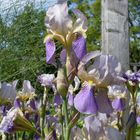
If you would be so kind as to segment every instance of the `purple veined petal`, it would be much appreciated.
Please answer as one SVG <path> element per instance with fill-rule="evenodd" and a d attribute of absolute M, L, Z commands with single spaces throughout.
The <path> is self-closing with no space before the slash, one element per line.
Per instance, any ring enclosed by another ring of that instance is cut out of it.
<path fill-rule="evenodd" d="M 62 104 L 63 103 L 62 96 L 61 98 L 60 93 L 59 95 L 58 93 L 54 95 L 54 106 L 57 106 Z"/>
<path fill-rule="evenodd" d="M 113 109 L 111 105 L 111 102 L 110 102 L 108 97 L 106 91 L 103 90 L 99 91 L 99 92 L 96 97 L 97 107 L 98 105 L 98 111 L 102 113 L 106 113 L 109 114 L 113 112 Z"/>
<path fill-rule="evenodd" d="M 29 120 L 29 116 L 30 117 L 28 110 L 27 112 L 26 110 L 24 115 L 27 120 Z"/>
<path fill-rule="evenodd" d="M 124 109 L 124 100 L 121 98 L 117 98 L 112 101 L 112 106 L 115 110 L 120 111 Z"/>
<path fill-rule="evenodd" d="M 56 47 L 54 42 L 49 38 L 47 38 L 45 43 L 46 51 L 46 63 L 49 64 L 54 64 L 55 66 L 55 53 Z"/>
<path fill-rule="evenodd" d="M 29 101 L 30 107 L 34 110 L 38 109 L 36 108 L 35 99 L 30 99 Z"/>
<path fill-rule="evenodd" d="M 87 53 L 86 46 L 86 41 L 84 37 L 82 35 L 78 34 L 76 38 L 72 43 L 73 49 L 77 58 L 80 60 L 84 57 L 83 56 Z"/>
<path fill-rule="evenodd" d="M 139 115 L 136 119 L 138 125 L 139 124 L 140 126 L 140 117 Z"/>
<path fill-rule="evenodd" d="M 68 96 L 68 104 L 71 106 L 75 105 L 74 104 L 74 98 L 73 94 L 69 93 Z"/>
<path fill-rule="evenodd" d="M 60 60 L 63 65 L 66 64 L 66 49 L 62 49 L 62 51 L 60 53 Z"/>
<path fill-rule="evenodd" d="M 1 124 L 0 125 L 0 132 L 2 132 L 9 133 L 13 131 L 14 127 L 13 121 L 11 117 L 5 116 L 4 115 L 4 119 L 3 117 Z"/>
<path fill-rule="evenodd" d="M 14 107 L 16 108 L 20 108 L 21 104 L 20 106 L 20 101 L 18 97 L 16 97 L 14 101 Z"/>
<path fill-rule="evenodd" d="M 93 94 L 93 88 L 86 83 L 84 86 L 76 96 L 75 95 L 74 101 L 74 105 L 77 110 L 82 113 L 87 114 L 95 114 L 97 111 L 97 106 L 95 98 Z"/>

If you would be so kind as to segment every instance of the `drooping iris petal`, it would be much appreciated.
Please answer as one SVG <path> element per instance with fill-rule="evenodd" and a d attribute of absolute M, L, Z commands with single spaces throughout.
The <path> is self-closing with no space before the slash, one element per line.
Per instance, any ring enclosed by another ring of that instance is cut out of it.
<path fill-rule="evenodd" d="M 115 110 L 120 111 L 124 109 L 124 100 L 120 98 L 117 98 L 113 100 L 112 105 L 112 106 Z"/>
<path fill-rule="evenodd" d="M 76 39 L 74 40 L 72 44 L 74 52 L 75 52 L 76 57 L 77 57 L 80 61 L 87 52 L 86 47 L 86 42 L 85 38 L 81 35 L 77 35 Z"/>
<path fill-rule="evenodd" d="M 69 31 L 72 27 L 72 21 L 69 16 L 68 13 L 67 1 L 61 0 L 63 1 L 57 1 L 57 3 L 53 6 L 49 7 L 46 13 L 45 26 L 46 24 L 49 33 L 58 34 L 63 35 L 61 36 L 66 36 L 66 33 L 67 35 Z"/>
<path fill-rule="evenodd" d="M 54 106 L 56 106 L 61 105 L 63 101 L 61 95 L 60 97 L 60 93 L 59 95 L 58 93 L 54 95 Z"/>
<path fill-rule="evenodd" d="M 102 113 L 108 113 L 108 114 L 113 112 L 113 109 L 109 100 L 106 92 L 102 90 L 100 91 L 99 91 L 98 95 L 97 93 L 96 99 L 98 107 L 98 111 Z"/>
<path fill-rule="evenodd" d="M 46 63 L 49 64 L 54 64 L 55 66 L 55 49 L 56 51 L 55 43 L 49 38 L 45 40 L 47 41 L 45 43 L 46 51 Z"/>
<path fill-rule="evenodd" d="M 112 127 L 108 127 L 106 128 L 107 134 L 107 139 L 110 140 L 125 140 L 125 134 L 124 133 L 119 131 L 116 129 Z"/>
<path fill-rule="evenodd" d="M 92 140 L 94 137 L 94 140 L 98 140 L 103 138 L 105 135 L 104 128 L 105 124 L 104 126 L 104 120 L 107 124 L 107 119 L 105 114 L 102 114 L 100 112 L 98 116 L 94 115 L 95 116 L 89 116 L 84 119 L 84 125 L 88 132 L 88 133 L 90 140 Z"/>
<path fill-rule="evenodd" d="M 20 102 L 18 97 L 16 97 L 16 99 L 14 101 L 14 107 L 16 108 L 20 108 Z"/>
<path fill-rule="evenodd" d="M 45 86 L 52 87 L 53 86 L 53 82 L 55 78 L 54 74 L 43 74 L 39 76 L 38 75 L 38 79 L 41 84 L 41 86 Z"/>
<path fill-rule="evenodd" d="M 85 83 L 84 87 L 81 89 L 79 93 L 75 96 L 74 101 L 74 105 L 77 110 L 82 113 L 87 114 L 95 114 L 97 111 L 97 107 L 95 98 L 93 94 L 93 88 L 86 83 Z"/>
<path fill-rule="evenodd" d="M 0 125 L 0 132 L 3 132 L 8 133 L 12 132 L 14 127 L 13 122 L 11 117 L 9 117 L 5 116 L 2 121 Z"/>

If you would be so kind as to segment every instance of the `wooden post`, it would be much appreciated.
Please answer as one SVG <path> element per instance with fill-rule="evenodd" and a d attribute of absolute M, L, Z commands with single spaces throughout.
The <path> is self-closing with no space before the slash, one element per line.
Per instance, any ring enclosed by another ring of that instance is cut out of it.
<path fill-rule="evenodd" d="M 121 62 L 123 71 L 125 71 L 129 69 L 129 42 L 128 31 L 129 33 L 128 24 L 128 0 L 102 0 L 101 6 L 102 8 L 102 52 L 105 54 L 110 54 L 116 56 L 120 62 Z"/>

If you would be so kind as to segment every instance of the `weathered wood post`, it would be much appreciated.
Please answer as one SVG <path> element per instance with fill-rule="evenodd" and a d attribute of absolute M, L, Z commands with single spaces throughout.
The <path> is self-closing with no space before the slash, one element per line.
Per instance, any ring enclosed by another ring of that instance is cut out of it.
<path fill-rule="evenodd" d="M 123 71 L 127 70 L 129 67 L 129 42 L 128 31 L 129 33 L 128 26 L 128 0 L 102 0 L 101 6 L 102 8 L 102 52 L 105 54 L 111 54 L 117 57 L 119 60 L 121 62 Z"/>

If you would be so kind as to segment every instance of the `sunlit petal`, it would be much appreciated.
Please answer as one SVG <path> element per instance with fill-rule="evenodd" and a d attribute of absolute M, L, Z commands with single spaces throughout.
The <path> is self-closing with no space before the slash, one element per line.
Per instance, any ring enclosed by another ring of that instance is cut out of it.
<path fill-rule="evenodd" d="M 49 7 L 48 11 L 46 13 L 45 25 L 47 26 L 48 32 L 55 34 L 56 34 L 56 33 L 61 35 L 66 36 L 66 35 L 72 27 L 72 22 L 68 14 L 68 12 L 67 1 L 59 1 L 53 6 Z"/>

